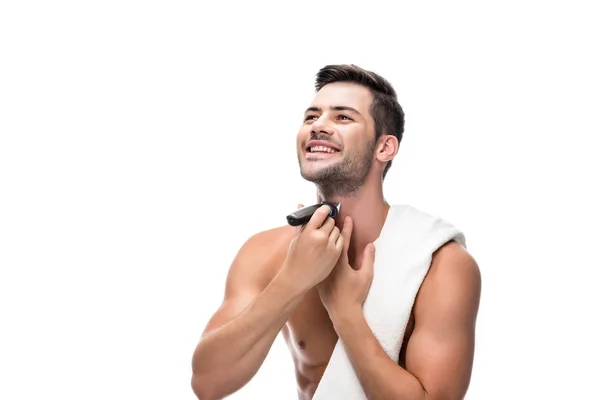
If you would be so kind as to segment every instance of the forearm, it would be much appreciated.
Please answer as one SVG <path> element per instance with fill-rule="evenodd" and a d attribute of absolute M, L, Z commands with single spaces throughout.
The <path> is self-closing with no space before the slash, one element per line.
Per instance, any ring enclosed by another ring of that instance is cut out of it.
<path fill-rule="evenodd" d="M 361 309 L 358 308 L 348 313 L 342 318 L 334 322 L 338 334 L 350 361 L 368 399 L 373 400 L 400 400 L 409 399 L 414 400 L 427 399 L 427 394 L 418 379 L 409 372 L 402 368 L 387 355 L 367 324 Z"/>
<path fill-rule="evenodd" d="M 237 317 L 202 338 L 194 353 L 193 360 L 193 387 L 196 392 L 201 392 L 208 399 L 216 399 L 221 398 L 237 390 L 247 383 L 257 372 L 267 355 L 272 344 L 293 311 L 304 296 L 304 292 L 295 287 L 284 274 L 279 273 L 258 297 Z"/>

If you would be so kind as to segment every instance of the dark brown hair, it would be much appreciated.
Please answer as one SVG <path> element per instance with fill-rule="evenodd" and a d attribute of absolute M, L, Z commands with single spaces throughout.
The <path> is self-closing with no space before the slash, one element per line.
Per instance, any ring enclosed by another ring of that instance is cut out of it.
<path fill-rule="evenodd" d="M 390 83 L 385 79 L 379 75 L 371 71 L 366 70 L 352 64 L 344 64 L 342 65 L 328 65 L 320 69 L 316 76 L 315 88 L 318 91 L 326 85 L 331 83 L 340 82 L 352 82 L 363 86 L 369 89 L 373 97 L 370 112 L 375 124 L 375 141 L 384 133 L 397 137 L 399 144 L 403 138 L 405 120 L 404 117 L 404 111 L 398 102 L 396 92 Z M 390 160 L 384 169 L 383 175 L 384 179 L 391 165 L 393 160 Z"/>

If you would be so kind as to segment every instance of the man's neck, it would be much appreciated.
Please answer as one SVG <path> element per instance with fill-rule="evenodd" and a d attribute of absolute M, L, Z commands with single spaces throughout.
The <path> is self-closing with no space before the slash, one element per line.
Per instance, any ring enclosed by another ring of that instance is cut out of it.
<path fill-rule="evenodd" d="M 351 196 L 347 197 L 333 195 L 326 199 L 323 199 L 318 195 L 318 201 L 322 201 L 337 202 L 341 203 L 340 211 L 336 221 L 336 225 L 341 230 L 343 227 L 344 220 L 347 216 L 351 217 L 353 224 L 351 239 L 349 249 L 349 259 L 353 267 L 359 267 L 351 262 L 360 263 L 362 259 L 362 255 L 366 245 L 373 242 L 379 237 L 389 211 L 390 205 L 385 201 L 381 187 L 376 188 L 365 186 Z"/>

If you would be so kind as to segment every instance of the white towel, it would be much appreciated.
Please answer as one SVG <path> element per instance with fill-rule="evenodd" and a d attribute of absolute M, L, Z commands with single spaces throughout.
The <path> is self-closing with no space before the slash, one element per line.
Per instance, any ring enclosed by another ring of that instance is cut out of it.
<path fill-rule="evenodd" d="M 406 328 L 417 293 L 429 269 L 433 252 L 449 241 L 454 240 L 466 248 L 465 235 L 447 222 L 407 205 L 392 205 L 379 237 L 374 243 L 376 248 L 373 280 L 363 308 L 366 321 L 388 356 L 397 363 Z M 313 398 L 315 400 L 367 400 L 366 396 L 341 343 L 338 339 L 330 360 Z"/>

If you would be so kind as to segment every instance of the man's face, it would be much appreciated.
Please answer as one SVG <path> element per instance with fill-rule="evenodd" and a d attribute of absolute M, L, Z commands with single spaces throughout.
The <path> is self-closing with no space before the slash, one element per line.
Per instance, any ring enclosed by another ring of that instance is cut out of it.
<path fill-rule="evenodd" d="M 302 177 L 336 194 L 349 194 L 362 186 L 372 166 L 374 147 L 374 122 L 369 112 L 372 96 L 368 89 L 353 83 L 340 82 L 326 85 L 316 95 L 312 103 L 305 113 L 304 122 L 297 136 L 297 152 Z"/>

